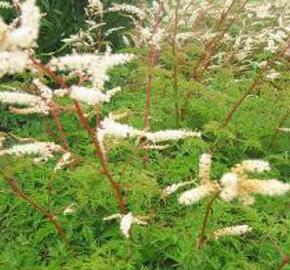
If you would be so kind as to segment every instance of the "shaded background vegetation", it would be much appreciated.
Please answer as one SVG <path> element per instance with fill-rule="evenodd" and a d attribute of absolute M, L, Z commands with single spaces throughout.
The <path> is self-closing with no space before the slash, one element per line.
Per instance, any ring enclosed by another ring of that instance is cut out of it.
<path fill-rule="evenodd" d="M 85 24 L 85 14 L 84 9 L 89 2 L 85 0 L 38 0 L 38 4 L 45 15 L 42 21 L 41 35 L 38 43 L 39 47 L 38 51 L 44 56 L 52 53 L 61 51 L 62 53 L 68 50 L 61 41 L 62 39 L 78 32 Z M 114 26 L 120 24 L 124 26 L 129 26 L 131 22 L 129 19 L 115 13 L 113 14 L 107 14 L 105 17 L 106 24 L 105 29 L 110 29 Z M 121 43 L 121 39 L 117 32 L 115 34 L 111 35 L 109 40 L 111 43 L 113 48 L 117 49 L 120 48 Z M 136 0 L 117 0 L 111 1 L 102 1 L 106 7 L 114 3 L 120 3 L 133 4 L 139 2 Z M 0 16 L 3 16 L 6 20 L 10 20 L 14 17 L 13 11 L 0 10 Z"/>

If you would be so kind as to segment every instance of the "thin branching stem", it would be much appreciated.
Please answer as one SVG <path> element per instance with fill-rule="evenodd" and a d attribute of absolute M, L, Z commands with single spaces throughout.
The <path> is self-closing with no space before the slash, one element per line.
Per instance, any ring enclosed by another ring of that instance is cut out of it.
<path fill-rule="evenodd" d="M 115 193 L 116 199 L 118 202 L 119 207 L 122 214 L 126 213 L 126 206 L 125 201 L 122 195 L 121 186 L 115 180 L 110 170 L 107 159 L 106 154 L 102 150 L 102 144 L 98 137 L 97 132 L 97 127 L 95 131 L 91 128 L 88 120 L 82 111 L 81 105 L 76 101 L 74 101 L 74 105 L 79 119 L 83 127 L 88 133 L 94 145 L 96 150 L 96 154 L 99 159 L 101 164 L 102 172 L 107 178 L 113 189 Z M 32 61 L 39 70 L 43 72 L 50 77 L 59 84 L 62 88 L 66 89 L 70 92 L 71 90 L 64 80 L 48 67 L 43 65 L 39 63 L 34 59 L 32 57 Z"/>
<path fill-rule="evenodd" d="M 221 128 L 226 128 L 231 121 L 234 115 L 248 96 L 249 95 L 256 91 L 257 86 L 263 81 L 266 72 L 268 68 L 268 67 L 272 66 L 275 62 L 275 61 L 284 56 L 287 51 L 290 47 L 290 36 L 285 43 L 282 46 L 278 53 L 271 59 L 265 62 L 265 63 L 260 69 L 258 74 L 253 82 L 250 86 L 247 91 L 244 92 L 244 93 L 234 105 L 227 115 L 223 121 L 221 125 Z"/>
<path fill-rule="evenodd" d="M 213 205 L 215 201 L 219 196 L 220 192 L 216 192 L 211 198 L 209 201 L 207 205 L 205 214 L 201 228 L 198 240 L 197 241 L 197 248 L 200 249 L 202 248 L 206 241 L 207 240 L 206 235 L 206 231 L 210 215 L 211 214 Z"/>
<path fill-rule="evenodd" d="M 284 256 L 284 257 L 281 264 L 277 269 L 278 270 L 283 270 L 288 264 L 289 266 L 290 261 L 290 257 L 288 256 Z"/>
<path fill-rule="evenodd" d="M 56 216 L 49 210 L 44 207 L 35 201 L 24 192 L 20 187 L 17 182 L 13 177 L 7 176 L 4 174 L 2 170 L 0 170 L 0 174 L 8 185 L 9 185 L 12 190 L 17 196 L 25 201 L 29 204 L 37 211 L 43 215 L 52 223 L 56 230 L 59 235 L 67 246 L 70 247 L 70 244 L 68 240 L 65 232 L 62 226 L 57 220 Z"/>
<path fill-rule="evenodd" d="M 179 103 L 180 101 L 180 95 L 178 87 L 178 72 L 177 53 L 176 38 L 178 33 L 179 11 L 180 4 L 180 0 L 177 0 L 176 3 L 174 18 L 174 22 L 172 40 L 172 53 L 173 59 L 172 78 L 172 83 L 176 98 L 175 103 L 176 121 L 176 125 L 179 126 L 180 124 L 180 114 L 181 116 Z"/>
<path fill-rule="evenodd" d="M 290 117 L 290 109 L 287 110 L 287 111 L 281 119 L 275 131 L 275 133 L 269 145 L 269 147 L 272 147 L 278 136 L 280 132 L 279 129 L 282 128 L 287 119 Z"/>
<path fill-rule="evenodd" d="M 148 68 L 148 73 L 146 91 L 146 100 L 144 110 L 144 130 L 147 131 L 150 129 L 150 115 L 151 103 L 152 89 L 154 77 L 154 68 L 156 64 L 158 57 L 158 51 L 155 44 L 151 44 L 150 47 L 149 59 Z M 153 35 L 157 33 L 161 22 L 161 17 L 164 7 L 162 1 L 159 4 L 159 5 L 158 9 L 154 17 L 153 28 Z M 144 155 L 143 160 L 144 168 L 148 167 L 147 166 L 148 160 L 148 152 L 146 148 L 144 148 Z"/>
<path fill-rule="evenodd" d="M 57 105 L 52 101 L 49 104 L 51 115 L 57 127 L 58 132 L 60 135 L 64 147 L 68 152 L 70 148 L 68 144 L 66 135 L 64 131 L 64 128 L 61 122 Z M 30 57 L 31 62 L 32 60 L 33 65 L 37 67 L 39 70 L 44 71 L 41 64 L 35 59 L 32 57 Z M 50 74 L 51 78 L 52 77 L 51 75 L 53 74 Z"/>
<path fill-rule="evenodd" d="M 195 76 L 199 76 L 202 74 L 198 74 L 200 69 L 202 69 L 205 71 L 209 69 L 211 62 L 212 64 L 212 59 L 219 47 L 221 42 L 230 29 L 233 25 L 238 17 L 240 13 L 244 8 L 248 0 L 245 0 L 245 1 L 241 3 L 241 5 L 239 9 L 235 15 L 224 28 L 222 32 L 211 40 L 207 46 L 205 51 L 201 58 L 200 58 L 198 63 L 195 69 Z M 218 25 L 222 26 L 225 22 L 225 20 L 230 13 L 234 5 L 235 1 L 233 1 L 231 5 L 227 11 L 218 24 Z"/>
<path fill-rule="evenodd" d="M 50 102 L 49 105 L 51 114 L 57 127 L 57 129 L 60 135 L 63 145 L 65 149 L 65 150 L 69 151 L 70 149 L 69 145 L 68 144 L 66 134 L 65 134 L 63 126 L 61 122 L 58 109 L 54 102 Z"/>
<path fill-rule="evenodd" d="M 222 33 L 213 38 L 207 43 L 203 52 L 199 58 L 195 67 L 194 68 L 192 76 L 194 78 L 196 78 L 201 67 L 202 67 L 206 64 L 203 63 L 207 63 L 214 53 L 219 43 L 235 20 L 236 19 L 232 19 L 230 23 L 226 26 Z M 237 1 L 238 0 L 233 0 L 231 4 L 225 12 L 223 12 L 220 19 L 217 23 L 215 30 L 218 31 L 223 27 L 226 22 L 227 17 L 228 17 L 231 12 Z"/>
<path fill-rule="evenodd" d="M 207 3 L 208 7 L 206 8 L 200 8 L 200 9 L 195 20 L 192 25 L 192 30 L 193 34 L 197 30 L 201 23 L 204 19 L 207 13 L 210 8 L 211 3 L 212 5 L 213 0 L 208 0 Z"/>

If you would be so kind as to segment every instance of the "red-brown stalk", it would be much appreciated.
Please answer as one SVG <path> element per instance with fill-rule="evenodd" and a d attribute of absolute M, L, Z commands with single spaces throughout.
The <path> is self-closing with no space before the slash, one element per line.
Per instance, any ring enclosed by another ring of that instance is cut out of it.
<path fill-rule="evenodd" d="M 178 33 L 178 29 L 179 23 L 178 25 L 179 19 L 179 14 L 180 0 L 177 0 L 176 3 L 174 18 L 173 32 L 172 39 L 172 53 L 173 59 L 172 78 L 172 82 L 176 100 L 175 101 L 176 122 L 176 125 L 179 126 L 180 120 L 180 114 L 181 116 L 179 103 L 180 101 L 180 96 L 178 86 L 178 78 L 177 74 L 178 70 L 177 56 L 176 47 L 176 37 Z"/>
<path fill-rule="evenodd" d="M 279 129 L 282 128 L 287 119 L 290 117 L 290 109 L 287 110 L 287 111 L 281 119 L 277 127 L 274 135 L 269 146 L 269 147 L 273 146 L 274 143 L 278 136 L 280 132 Z"/>
<path fill-rule="evenodd" d="M 221 128 L 226 128 L 232 119 L 237 110 L 239 109 L 241 105 L 249 95 L 255 91 L 256 91 L 257 86 L 263 81 L 264 77 L 265 74 L 269 66 L 274 65 L 275 61 L 284 56 L 287 51 L 290 47 L 290 36 L 288 39 L 282 46 L 278 53 L 271 59 L 266 61 L 262 68 L 261 66 L 259 73 L 253 82 L 248 89 L 240 98 L 234 105 L 230 111 L 228 113 L 221 125 Z"/>
<path fill-rule="evenodd" d="M 102 172 L 107 178 L 113 189 L 117 200 L 119 205 L 120 211 L 123 215 L 126 211 L 125 201 L 122 195 L 121 187 L 115 180 L 110 170 L 107 160 L 106 154 L 102 150 L 101 143 L 98 137 L 97 132 L 97 128 L 95 132 L 90 126 L 89 122 L 82 111 L 81 105 L 76 101 L 74 101 L 74 107 L 75 105 L 76 112 L 82 125 L 87 131 L 96 149 L 96 154 L 99 159 L 101 164 Z M 32 58 L 33 64 L 42 72 L 51 78 L 60 85 L 63 89 L 67 89 L 70 93 L 71 89 L 62 78 L 52 70 L 48 67 L 40 63 L 36 60 Z"/>
<path fill-rule="evenodd" d="M 220 42 L 224 37 L 227 32 L 232 25 L 236 19 L 232 19 L 226 26 L 222 32 L 222 33 L 211 39 L 205 46 L 205 48 L 203 52 L 199 58 L 195 67 L 193 71 L 193 78 L 196 78 L 198 73 L 200 69 L 201 68 L 207 65 L 214 54 Z M 237 0 L 233 0 L 231 4 L 226 11 L 222 14 L 220 19 L 217 23 L 215 30 L 217 32 L 223 27 L 227 20 L 226 21 L 227 18 L 230 14 Z"/>
<path fill-rule="evenodd" d="M 150 129 L 150 125 L 149 121 L 150 115 L 151 101 L 152 89 L 154 74 L 154 68 L 156 64 L 158 57 L 158 52 L 156 47 L 154 44 L 150 45 L 149 61 L 148 68 L 148 74 L 146 90 L 146 101 L 144 109 L 144 130 L 147 131 Z M 156 34 L 160 26 L 161 20 L 161 16 L 164 9 L 164 7 L 162 1 L 161 1 L 159 5 L 158 9 L 154 17 L 153 28 L 153 35 Z M 144 164 L 144 168 L 148 167 L 147 166 L 148 158 L 148 153 L 146 148 L 144 148 L 144 156 L 143 160 Z"/>
<path fill-rule="evenodd" d="M 10 186 L 12 190 L 16 195 L 17 196 L 25 201 L 29 204 L 36 210 L 43 215 L 52 223 L 60 237 L 61 237 L 68 247 L 70 247 L 70 245 L 65 232 L 63 228 L 59 222 L 57 220 L 56 216 L 49 210 L 45 208 L 41 205 L 39 204 L 30 197 L 24 192 L 22 190 L 15 179 L 7 176 L 0 170 L 0 174 L 8 185 Z"/>

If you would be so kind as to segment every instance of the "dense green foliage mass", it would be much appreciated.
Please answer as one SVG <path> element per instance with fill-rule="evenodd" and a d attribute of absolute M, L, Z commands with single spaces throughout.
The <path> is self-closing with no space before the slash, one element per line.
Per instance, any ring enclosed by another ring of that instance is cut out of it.
<path fill-rule="evenodd" d="M 43 205 L 50 205 L 55 212 L 59 214 L 58 219 L 64 226 L 72 242 L 74 255 L 70 253 L 56 234 L 52 225 L 45 219 L 12 194 L 4 183 L 1 183 L 1 254 L 0 261 L 1 269 L 13 270 L 20 269 L 84 269 L 228 269 L 271 269 L 281 261 L 272 239 L 286 251 L 290 248 L 289 229 L 289 201 L 287 197 L 270 199 L 260 198 L 254 208 L 243 207 L 237 203 L 229 205 L 219 201 L 213 211 L 209 230 L 232 224 L 249 223 L 254 229 L 254 233 L 241 239 L 227 238 L 217 242 L 210 242 L 202 251 L 196 251 L 195 244 L 205 207 L 204 203 L 187 208 L 178 206 L 175 195 L 166 200 L 160 198 L 161 188 L 169 184 L 196 178 L 199 156 L 214 143 L 216 147 L 213 176 L 218 178 L 230 167 L 242 159 L 267 157 L 274 167 L 271 177 L 289 181 L 289 136 L 280 136 L 270 148 L 269 144 L 277 123 L 289 99 L 287 95 L 288 74 L 284 74 L 273 90 L 273 86 L 268 83 L 262 83 L 260 95 L 251 97 L 239 112 L 227 130 L 219 130 L 218 125 L 233 102 L 248 84 L 254 74 L 244 74 L 242 82 L 235 83 L 235 75 L 226 67 L 215 74 L 208 72 L 207 77 L 211 79 L 207 85 L 189 82 L 186 75 L 190 68 L 188 64 L 180 78 L 180 86 L 184 91 L 183 102 L 184 114 L 181 126 L 204 130 L 203 142 L 196 139 L 189 139 L 184 142 L 176 143 L 163 152 L 151 154 L 148 170 L 143 169 L 141 155 L 132 153 L 133 143 L 118 144 L 108 153 L 114 174 L 120 179 L 126 194 L 130 194 L 128 204 L 131 210 L 137 213 L 148 213 L 150 217 L 150 227 L 134 227 L 132 240 L 124 240 L 120 234 L 117 223 L 104 223 L 101 218 L 108 213 L 113 213 L 117 207 L 110 187 L 98 169 L 97 160 L 93 158 L 94 150 L 85 132 L 79 128 L 79 123 L 72 115 L 64 114 L 62 118 L 74 152 L 85 158 L 75 169 L 64 171 L 57 175 L 52 172 L 56 159 L 46 165 L 34 166 L 28 158 L 8 160 L 16 178 L 21 180 L 21 185 L 26 192 Z M 144 101 L 144 76 L 146 69 L 142 58 L 127 67 L 117 68 L 112 73 L 113 83 L 124 85 L 124 91 L 105 109 L 118 111 L 127 108 L 129 112 L 128 122 L 141 127 Z M 164 58 L 156 71 L 152 112 L 154 129 L 175 127 L 174 108 L 174 94 L 170 84 L 170 59 Z M 28 117 L 15 116 L 1 111 L 1 128 L 23 137 L 36 137 L 42 140 L 49 140 L 52 132 L 56 134 L 53 121 L 34 116 Z M 63 216 L 62 211 L 72 203 L 76 203 L 77 212 L 72 215 Z M 124 163 L 133 156 L 134 158 L 124 172 Z M 190 63 L 190 59 L 185 48 L 183 57 Z M 7 83 L 0 86 L 4 89 L 12 85 Z"/>
<path fill-rule="evenodd" d="M 234 165 L 244 159 L 267 159 L 274 169 L 265 176 L 290 182 L 289 134 L 281 134 L 272 142 L 277 125 L 290 106 L 289 86 L 290 74 L 287 67 L 290 63 L 285 59 L 278 68 L 281 72 L 280 79 L 273 81 L 262 81 L 257 94 L 249 96 L 226 129 L 220 128 L 220 124 L 235 102 L 255 78 L 258 71 L 254 67 L 250 71 L 239 72 L 231 68 L 231 64 L 225 64 L 216 70 L 204 73 L 205 83 L 192 80 L 191 73 L 196 63 L 196 54 L 202 50 L 200 44 L 187 43 L 178 53 L 178 86 L 180 94 L 181 121 L 176 125 L 175 104 L 176 98 L 171 79 L 172 57 L 170 47 L 163 51 L 154 73 L 151 119 L 152 130 L 172 128 L 185 128 L 203 130 L 202 139 L 189 139 L 171 144 L 166 150 L 151 152 L 147 170 L 143 168 L 142 151 L 134 151 L 134 141 L 111 142 L 108 155 L 111 170 L 122 185 L 129 209 L 133 212 L 148 215 L 150 225 L 133 227 L 131 239 L 127 240 L 120 234 L 118 222 L 105 222 L 101 219 L 109 213 L 116 213 L 117 206 L 112 190 L 99 168 L 99 161 L 94 156 L 94 148 L 85 130 L 81 128 L 76 116 L 68 112 L 61 115 L 69 143 L 74 153 L 80 157 L 78 165 L 54 174 L 53 169 L 59 156 L 42 165 L 34 165 L 29 158 L 0 159 L 0 166 L 15 176 L 24 191 L 40 204 L 51 208 L 64 228 L 71 242 L 71 250 L 66 246 L 46 219 L 14 194 L 4 182 L 0 181 L 0 215 L 1 219 L 0 252 L 0 269 L 7 270 L 160 270 L 176 269 L 185 270 L 233 270 L 237 269 L 254 270 L 277 269 L 281 262 L 280 249 L 287 253 L 290 249 L 290 226 L 289 195 L 276 198 L 257 197 L 257 202 L 254 207 L 243 206 L 237 202 L 229 204 L 217 200 L 208 227 L 209 232 L 218 228 L 238 224 L 250 224 L 254 232 L 238 238 L 226 237 L 218 241 L 209 241 L 202 250 L 196 250 L 196 243 L 206 206 L 204 201 L 190 207 L 179 206 L 175 194 L 165 199 L 160 196 L 163 188 L 171 184 L 195 179 L 198 171 L 198 161 L 201 154 L 210 150 L 214 155 L 212 177 L 217 180 Z M 146 86 L 148 53 L 145 49 L 129 49 L 138 56 L 131 64 L 112 70 L 109 88 L 120 85 L 124 89 L 102 111 L 103 116 L 111 111 L 128 113 L 125 122 L 142 129 Z M 41 54 L 53 51 L 58 47 L 61 38 L 75 32 L 83 22 L 83 9 L 85 1 L 40 0 L 42 9 L 49 15 L 43 21 L 40 43 Z M 20 137 L 32 137 L 44 141 L 59 140 L 57 130 L 53 121 L 47 117 L 11 115 L 4 105 L 0 105 L 0 130 L 11 133 L 8 144 L 13 144 Z M 29 74 L 17 75 L 17 83 L 9 78 L 0 84 L 1 90 L 27 86 L 18 82 L 30 80 Z M 73 214 L 63 215 L 63 210 L 73 203 L 76 210 Z M 265 55 L 262 50 L 256 59 L 264 59 Z M 92 124 L 97 120 L 92 115 L 90 120 Z M 290 127 L 290 119 L 283 124 Z"/>

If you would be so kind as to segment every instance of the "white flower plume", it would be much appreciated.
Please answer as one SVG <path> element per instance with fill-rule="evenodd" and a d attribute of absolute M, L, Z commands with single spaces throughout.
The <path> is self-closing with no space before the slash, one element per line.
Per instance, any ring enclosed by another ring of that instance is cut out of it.
<path fill-rule="evenodd" d="M 238 176 L 234 173 L 227 173 L 223 175 L 220 181 L 221 184 L 223 188 L 222 188 L 220 196 L 222 199 L 228 202 L 233 200 L 238 194 Z"/>
<path fill-rule="evenodd" d="M 25 108 L 20 108 L 18 109 L 13 107 L 9 109 L 12 110 L 10 111 L 20 114 L 28 114 L 37 113 L 46 115 L 50 113 L 50 108 L 47 100 L 38 96 L 26 93 L 18 92 L 9 92 L 5 91 L 1 92 L 0 90 L 0 103 L 6 104 L 9 105 L 18 105 L 27 107 Z"/>
<path fill-rule="evenodd" d="M 13 74 L 20 73 L 27 69 L 31 68 L 29 58 L 29 50 L 34 48 L 36 45 L 36 41 L 38 37 L 41 17 L 40 11 L 36 4 L 36 0 L 25 0 L 20 6 L 21 14 L 19 18 L 19 27 L 17 23 L 11 23 L 11 25 L 7 25 L 0 16 L 0 78 L 7 74 Z"/>
<path fill-rule="evenodd" d="M 20 25 L 16 29 L 14 25 L 7 27 L 5 33 L 2 33 L 3 37 L 0 40 L 0 51 L 7 50 L 30 49 L 36 46 L 36 41 L 38 37 L 41 17 L 40 11 L 36 4 L 36 0 L 27 0 L 20 5 L 20 9 L 21 13 L 20 18 Z M 1 30 L 0 32 L 0 38 L 1 36 Z"/>
<path fill-rule="evenodd" d="M 162 193 L 164 196 L 168 196 L 174 193 L 179 190 L 179 189 L 188 185 L 190 185 L 196 182 L 194 181 L 186 181 L 188 182 L 184 182 L 176 184 L 175 184 L 168 186 L 167 187 L 163 189 Z"/>
<path fill-rule="evenodd" d="M 65 152 L 61 158 L 56 165 L 54 169 L 55 172 L 60 170 L 68 166 L 74 162 L 76 160 L 72 157 L 74 156 L 69 152 Z"/>
<path fill-rule="evenodd" d="M 270 166 L 269 162 L 261 160 L 246 160 L 242 162 L 242 166 L 244 169 L 245 170 L 249 172 L 258 172 L 258 173 L 270 171 Z"/>
<path fill-rule="evenodd" d="M 123 4 L 119 4 L 113 3 L 113 6 L 108 9 L 109 12 L 118 12 L 120 11 L 131 14 L 138 16 L 140 19 L 144 19 L 146 15 L 143 11 L 135 6 L 131 5 Z"/>
<path fill-rule="evenodd" d="M 72 86 L 71 89 L 70 97 L 73 99 L 83 102 L 89 105 L 96 105 L 101 103 L 108 102 L 110 101 L 112 96 L 113 96 L 120 91 L 122 91 L 120 87 L 115 88 L 104 93 L 96 89 L 76 86 Z"/>
<path fill-rule="evenodd" d="M 277 130 L 283 133 L 290 133 L 290 128 L 280 128 Z"/>
<path fill-rule="evenodd" d="M 213 234 L 214 239 L 219 239 L 220 237 L 229 236 L 238 236 L 246 234 L 252 231 L 252 227 L 251 227 L 248 225 L 238 225 L 236 226 L 227 227 L 220 229 L 216 230 Z"/>
<path fill-rule="evenodd" d="M 178 140 L 187 138 L 192 137 L 196 137 L 200 138 L 201 136 L 201 132 L 192 131 L 184 130 L 163 130 L 165 131 L 149 132 L 145 132 L 144 135 L 147 139 L 153 143 L 157 143 L 167 141 L 174 140 Z"/>
<path fill-rule="evenodd" d="M 247 172 L 257 172 L 259 173 L 271 170 L 268 162 L 260 160 L 246 160 L 232 168 L 230 173 L 224 174 L 220 181 L 222 189 L 221 190 L 220 197 L 226 201 L 229 202 L 237 198 L 245 205 L 252 205 L 255 201 L 253 194 L 259 194 L 269 196 L 277 196 L 282 195 L 290 191 L 290 184 L 281 182 L 281 181 L 275 179 L 263 180 L 255 179 L 251 179 L 247 174 Z"/>
<path fill-rule="evenodd" d="M 4 149 L 0 151 L 0 157 L 3 156 L 7 155 L 24 156 L 35 156 L 34 161 L 33 159 L 34 163 L 46 162 L 49 158 L 53 157 L 54 153 L 61 152 L 63 152 L 63 148 L 60 146 L 54 143 L 50 142 L 34 142 L 32 143 L 20 144 L 12 146 L 11 148 Z"/>
<path fill-rule="evenodd" d="M 17 51 L 13 52 L 0 52 L 0 78 L 7 74 L 15 74 L 23 72 L 25 70 L 29 63 L 29 57 L 27 52 Z M 0 45 L 1 47 L 1 43 L 0 41 Z"/>
<path fill-rule="evenodd" d="M 107 73 L 112 67 L 123 64 L 127 63 L 132 60 L 134 56 L 131 54 L 112 54 L 108 52 L 103 55 L 89 54 L 74 54 L 52 59 L 49 64 L 50 67 L 60 70 L 67 71 L 77 71 L 85 74 L 89 77 L 93 84 L 96 89 L 103 90 L 105 82 L 109 80 Z"/>
<path fill-rule="evenodd" d="M 156 150 L 164 149 L 164 146 L 160 148 L 156 147 L 156 143 L 164 142 L 172 140 L 177 140 L 184 139 L 190 137 L 200 137 L 201 133 L 199 132 L 183 130 L 168 130 L 153 132 L 146 132 L 133 127 L 129 125 L 120 123 L 116 121 L 114 115 L 110 114 L 108 117 L 104 118 L 100 125 L 100 128 L 97 129 L 97 134 L 100 140 L 104 143 L 105 137 L 109 136 L 122 139 L 131 138 L 137 138 L 138 141 L 141 138 L 146 139 L 153 144 L 151 149 L 158 149 Z"/>
<path fill-rule="evenodd" d="M 187 191 L 183 193 L 179 196 L 178 201 L 181 204 L 186 205 L 190 205 L 194 204 L 213 193 L 215 189 L 216 188 L 212 185 L 201 185 L 197 187 Z"/>
<path fill-rule="evenodd" d="M 210 154 L 206 153 L 203 153 L 201 157 L 199 163 L 199 179 L 201 179 L 202 183 L 206 184 L 210 182 L 210 174 L 212 162 L 212 157 Z"/>
<path fill-rule="evenodd" d="M 107 221 L 116 219 L 120 219 L 120 228 L 121 232 L 126 238 L 130 238 L 130 234 L 131 230 L 133 224 L 142 225 L 147 225 L 147 222 L 143 219 L 145 218 L 134 216 L 130 211 L 127 215 L 116 214 L 103 218 L 104 221 Z"/>

